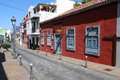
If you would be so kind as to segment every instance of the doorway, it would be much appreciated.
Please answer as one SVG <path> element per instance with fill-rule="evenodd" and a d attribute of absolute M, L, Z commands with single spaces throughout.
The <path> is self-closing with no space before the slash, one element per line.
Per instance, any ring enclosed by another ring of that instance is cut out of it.
<path fill-rule="evenodd" d="M 61 34 L 55 34 L 55 54 L 60 54 L 61 50 Z"/>

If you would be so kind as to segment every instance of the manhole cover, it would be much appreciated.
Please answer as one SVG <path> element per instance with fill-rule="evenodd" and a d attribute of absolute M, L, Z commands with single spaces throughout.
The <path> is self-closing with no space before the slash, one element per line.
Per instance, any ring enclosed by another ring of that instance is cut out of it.
<path fill-rule="evenodd" d="M 112 69 L 107 68 L 103 70 L 109 71 L 112 71 Z"/>

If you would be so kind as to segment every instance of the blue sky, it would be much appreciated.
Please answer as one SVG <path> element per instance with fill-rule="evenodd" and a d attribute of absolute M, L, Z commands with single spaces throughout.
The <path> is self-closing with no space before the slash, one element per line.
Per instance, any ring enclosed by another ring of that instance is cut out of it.
<path fill-rule="evenodd" d="M 0 0 L 0 28 L 8 29 L 12 30 L 13 27 L 12 26 L 11 20 L 12 16 L 16 16 L 15 17 L 17 21 L 16 20 L 16 25 L 20 25 L 20 24 L 22 21 L 24 17 L 28 12 L 28 11 L 29 6 L 34 6 L 38 4 L 39 3 L 46 3 L 46 1 L 56 2 L 55 1 L 57 0 Z M 7 6 L 10 6 L 17 8 L 23 9 L 21 10 L 15 9 L 8 7 Z M 81 2 L 81 0 L 71 0 L 73 1 L 77 1 Z M 4 4 L 6 5 L 8 5 L 6 6 L 5 7 Z"/>

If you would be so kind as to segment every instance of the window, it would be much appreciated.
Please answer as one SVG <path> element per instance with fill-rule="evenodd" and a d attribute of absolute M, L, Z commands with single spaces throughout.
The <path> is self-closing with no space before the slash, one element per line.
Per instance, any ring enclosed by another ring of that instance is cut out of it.
<path fill-rule="evenodd" d="M 37 21 L 36 25 L 37 23 L 37 29 L 39 29 L 39 21 Z"/>
<path fill-rule="evenodd" d="M 39 37 L 35 38 L 37 39 L 37 42 L 39 46 Z"/>
<path fill-rule="evenodd" d="M 27 32 L 28 34 L 29 28 L 29 23 L 28 21 Z"/>
<path fill-rule="evenodd" d="M 40 8 L 38 6 L 37 11 L 38 13 L 40 9 Z"/>
<path fill-rule="evenodd" d="M 31 14 L 29 11 L 29 19 Z"/>
<path fill-rule="evenodd" d="M 41 32 L 41 45 L 44 45 L 44 32 Z"/>
<path fill-rule="evenodd" d="M 47 31 L 47 46 L 51 46 L 51 31 L 49 31 L 51 30 Z"/>
<path fill-rule="evenodd" d="M 34 8 L 34 13 L 35 15 L 36 11 Z"/>
<path fill-rule="evenodd" d="M 75 28 L 68 28 L 70 29 L 66 29 L 66 42 L 67 50 L 75 51 Z"/>
<path fill-rule="evenodd" d="M 95 55 L 96 56 L 100 56 L 99 52 L 101 51 L 99 51 L 100 47 L 100 39 L 99 41 L 100 37 L 100 27 L 98 26 L 89 26 L 91 27 L 86 27 L 86 31 L 85 44 L 86 44 L 85 47 L 85 53 L 88 54 Z"/>
<path fill-rule="evenodd" d="M 36 32 L 35 31 L 35 22 L 32 22 L 32 33 Z"/>

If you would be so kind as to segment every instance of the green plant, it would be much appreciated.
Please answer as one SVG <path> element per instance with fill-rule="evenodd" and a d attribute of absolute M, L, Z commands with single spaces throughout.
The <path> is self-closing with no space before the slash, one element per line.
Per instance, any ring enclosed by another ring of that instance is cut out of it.
<path fill-rule="evenodd" d="M 86 3 L 91 1 L 93 0 L 86 0 Z"/>
<path fill-rule="evenodd" d="M 11 47 L 11 43 L 7 42 L 4 42 L 2 45 L 3 48 L 7 50 L 9 50 L 7 49 Z"/>
<path fill-rule="evenodd" d="M 82 4 L 85 4 L 86 2 L 86 0 L 82 0 Z"/>
<path fill-rule="evenodd" d="M 75 4 L 73 4 L 74 8 L 78 6 L 80 6 L 80 2 L 75 1 Z"/>

